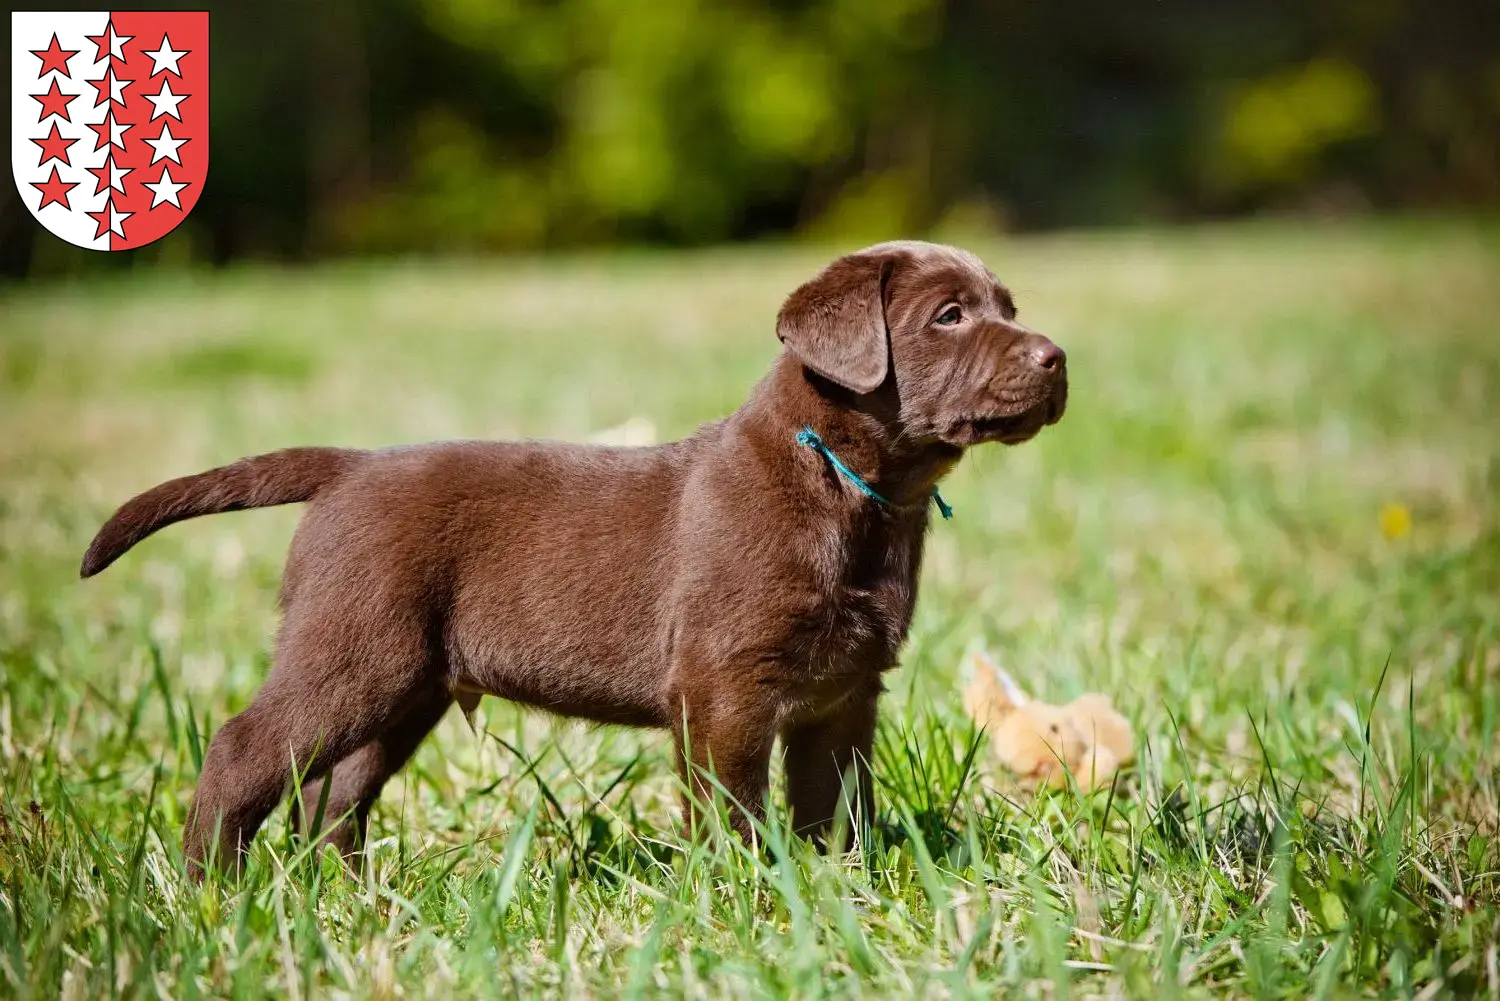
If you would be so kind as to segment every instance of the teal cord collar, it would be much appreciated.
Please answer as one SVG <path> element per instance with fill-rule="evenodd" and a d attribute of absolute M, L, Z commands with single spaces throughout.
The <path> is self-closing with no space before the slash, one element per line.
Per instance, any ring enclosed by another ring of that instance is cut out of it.
<path fill-rule="evenodd" d="M 890 501 L 875 490 L 861 477 L 844 464 L 811 427 L 805 427 L 796 436 L 797 443 L 821 454 L 833 467 L 841 475 L 867 496 L 886 506 L 892 506 Z M 953 518 L 953 508 L 944 501 L 935 486 L 930 494 L 942 517 L 946 520 Z"/>

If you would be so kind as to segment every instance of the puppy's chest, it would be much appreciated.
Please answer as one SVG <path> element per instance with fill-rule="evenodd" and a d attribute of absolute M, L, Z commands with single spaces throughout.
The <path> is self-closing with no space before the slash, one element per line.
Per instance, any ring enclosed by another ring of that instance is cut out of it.
<path fill-rule="evenodd" d="M 820 595 L 804 622 L 810 666 L 818 673 L 839 675 L 851 672 L 885 671 L 895 666 L 897 656 L 909 630 L 917 596 L 917 578 L 921 556 L 921 533 L 874 532 L 845 542 L 834 561 L 823 568 Z"/>

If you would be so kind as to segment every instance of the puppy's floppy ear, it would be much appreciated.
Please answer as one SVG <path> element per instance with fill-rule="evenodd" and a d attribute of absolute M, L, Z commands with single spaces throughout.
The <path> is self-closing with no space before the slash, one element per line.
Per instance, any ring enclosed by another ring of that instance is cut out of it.
<path fill-rule="evenodd" d="M 883 293 L 892 258 L 888 254 L 865 252 L 840 257 L 788 296 L 777 317 L 777 336 L 811 370 L 857 393 L 870 393 L 883 383 L 888 373 L 888 336 Z"/>

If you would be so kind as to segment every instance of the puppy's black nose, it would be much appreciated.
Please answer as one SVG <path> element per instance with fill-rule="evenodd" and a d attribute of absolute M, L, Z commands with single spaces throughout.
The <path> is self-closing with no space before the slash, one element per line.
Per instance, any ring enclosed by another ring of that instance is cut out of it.
<path fill-rule="evenodd" d="M 1064 366 L 1066 361 L 1066 354 L 1062 349 L 1048 338 L 1033 334 L 1028 337 L 1030 342 L 1027 347 L 1027 353 L 1035 365 L 1043 370 L 1054 371 Z"/>

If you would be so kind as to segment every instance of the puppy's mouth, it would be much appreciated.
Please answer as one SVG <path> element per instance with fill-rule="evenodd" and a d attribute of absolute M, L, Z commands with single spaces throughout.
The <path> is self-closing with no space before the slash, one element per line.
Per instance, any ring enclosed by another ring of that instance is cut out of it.
<path fill-rule="evenodd" d="M 1066 407 L 1066 383 L 1059 383 L 1039 398 L 1017 409 L 970 416 L 956 421 L 946 437 L 952 445 L 967 446 L 995 442 L 1010 445 L 1021 444 L 1036 436 L 1043 428 L 1060 420 Z"/>

